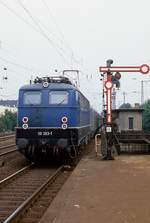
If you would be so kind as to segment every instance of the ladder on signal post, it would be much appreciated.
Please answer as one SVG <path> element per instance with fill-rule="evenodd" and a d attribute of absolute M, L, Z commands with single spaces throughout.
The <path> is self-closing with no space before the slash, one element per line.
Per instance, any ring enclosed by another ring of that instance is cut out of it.
<path fill-rule="evenodd" d="M 103 77 L 103 102 L 105 97 L 106 103 L 106 110 L 104 105 L 103 110 L 103 114 L 105 114 L 104 120 L 103 133 L 103 138 L 101 139 L 102 141 L 101 151 L 103 158 L 103 159 L 110 160 L 114 159 L 113 154 L 113 150 L 114 138 L 113 131 L 112 126 L 113 128 L 112 117 L 112 95 L 113 83 L 113 79 L 115 78 L 119 80 L 121 77 L 121 76 L 120 72 L 127 73 L 127 72 L 147 74 L 149 73 L 150 69 L 149 65 L 145 64 L 144 64 L 140 66 L 110 66 L 113 64 L 113 60 L 109 59 L 111 60 L 107 60 L 106 65 L 107 66 L 103 66 L 99 67 L 99 70 L 101 74 Z M 115 72 L 115 76 L 114 74 Z"/>

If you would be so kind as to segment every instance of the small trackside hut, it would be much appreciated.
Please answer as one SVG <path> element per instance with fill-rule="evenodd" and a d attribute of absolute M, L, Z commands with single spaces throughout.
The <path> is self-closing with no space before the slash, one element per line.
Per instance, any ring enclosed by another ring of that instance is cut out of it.
<path fill-rule="evenodd" d="M 112 111 L 113 115 L 113 123 L 116 125 L 117 129 L 118 132 L 127 131 L 142 131 L 142 114 L 144 110 L 144 109 L 136 105 L 134 108 L 124 108 L 116 109 Z"/>
<path fill-rule="evenodd" d="M 135 104 L 135 108 L 122 108 L 113 110 L 113 122 L 116 147 L 119 151 L 120 152 L 145 152 L 149 151 L 150 147 L 150 141 L 146 134 L 143 130 L 142 125 L 142 116 L 144 109 L 140 108 L 139 104 Z"/>

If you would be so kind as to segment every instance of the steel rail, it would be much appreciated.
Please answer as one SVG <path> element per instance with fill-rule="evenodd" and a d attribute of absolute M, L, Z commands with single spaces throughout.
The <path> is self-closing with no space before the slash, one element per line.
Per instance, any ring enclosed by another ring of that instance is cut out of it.
<path fill-rule="evenodd" d="M 1 145 L 0 150 L 5 149 L 16 146 L 16 144 L 8 144 L 10 145 L 2 146 Z"/>
<path fill-rule="evenodd" d="M 14 138 L 15 136 L 15 134 L 11 134 L 13 135 L 1 136 L 0 137 L 0 141 L 4 141 L 8 139 Z"/>
<path fill-rule="evenodd" d="M 53 175 L 49 177 L 47 181 L 40 186 L 30 197 L 26 200 L 11 214 L 3 223 L 8 223 L 17 222 L 15 221 L 19 222 L 19 220 L 26 211 L 27 213 L 27 209 L 29 209 L 29 208 L 37 199 L 46 189 L 49 185 L 53 183 L 55 180 L 60 174 L 64 169 L 64 166 L 62 166 L 57 169 L 57 170 Z"/>
<path fill-rule="evenodd" d="M 25 172 L 33 166 L 34 164 L 33 163 L 19 170 L 11 175 L 0 181 L 0 188 L 1 188 L 5 185 L 7 184 L 14 179 Z"/>
<path fill-rule="evenodd" d="M 18 151 L 18 149 L 15 149 L 8 151 L 0 154 L 0 157 L 10 154 L 14 152 Z"/>

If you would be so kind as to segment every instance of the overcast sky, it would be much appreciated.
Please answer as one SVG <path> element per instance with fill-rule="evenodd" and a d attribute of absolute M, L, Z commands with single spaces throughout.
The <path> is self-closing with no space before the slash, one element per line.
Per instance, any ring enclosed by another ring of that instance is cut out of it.
<path fill-rule="evenodd" d="M 72 68 L 81 70 L 80 79 L 81 90 L 90 100 L 97 110 L 101 102 L 98 94 L 101 90 L 102 85 L 99 80 L 100 76 L 98 69 L 100 65 L 105 65 L 105 61 L 111 57 L 114 61 L 114 65 L 140 65 L 144 63 L 150 63 L 150 0 L 95 0 L 91 1 L 85 0 L 63 0 L 65 1 L 56 0 L 0 0 L 0 13 L 1 17 L 0 22 L 0 87 L 4 87 L 0 91 L 0 98 L 17 98 L 18 90 L 24 83 L 28 83 L 31 75 L 35 76 L 50 75 L 55 73 L 55 68 L 59 71 Z M 141 80 L 150 80 L 150 75 L 144 76 L 140 74 L 122 74 L 121 85 L 121 89 L 117 93 L 117 106 L 123 102 L 123 92 L 126 92 L 126 101 L 131 103 L 140 102 Z M 144 84 L 145 92 L 144 96 L 146 100 L 150 92 L 150 82 Z M 2 78 L 5 74 L 4 67 L 7 67 L 8 81 L 2 81 Z"/>

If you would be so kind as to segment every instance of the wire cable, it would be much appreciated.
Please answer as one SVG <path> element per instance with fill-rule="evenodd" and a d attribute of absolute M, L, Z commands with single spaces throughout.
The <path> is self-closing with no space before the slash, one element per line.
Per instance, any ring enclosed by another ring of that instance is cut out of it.
<path fill-rule="evenodd" d="M 73 60 L 76 64 L 77 62 L 77 64 L 81 61 L 77 59 L 76 60 L 74 52 L 70 45 L 69 44 L 66 40 L 64 35 L 55 19 L 55 18 L 52 13 L 48 5 L 45 0 L 41 0 L 46 9 L 47 9 L 49 16 L 53 21 L 58 31 L 61 36 L 62 40 L 63 41 L 66 48 L 68 48 L 68 49 L 70 52 L 71 60 Z"/>
<path fill-rule="evenodd" d="M 43 30 L 41 30 L 41 27 L 35 28 L 35 26 L 30 23 L 25 19 L 21 16 L 14 10 L 1 0 L 0 0 L 0 4 L 4 6 L 6 8 L 13 14 L 22 21 L 26 24 L 33 28 L 34 30 L 35 31 L 39 33 L 46 38 L 55 49 L 60 56 L 63 57 L 64 60 L 66 61 L 66 60 L 62 54 L 58 51 L 54 45 L 53 41 L 51 41 L 49 37 L 44 33 L 43 34 Z M 36 22 L 37 21 L 34 21 L 34 25 Z M 21 3 L 20 0 L 19 3 Z M 31 19 L 34 20 L 34 18 Z M 36 26 L 38 26 L 37 23 Z"/>
<path fill-rule="evenodd" d="M 13 62 L 2 57 L 0 57 L 0 61 L 1 60 L 5 62 L 13 65 L 23 69 L 25 70 L 32 71 L 36 71 L 34 70 L 33 69 L 20 64 Z"/>
<path fill-rule="evenodd" d="M 46 38 L 50 44 L 51 45 L 54 47 L 57 52 L 64 60 L 65 62 L 66 60 L 66 59 L 60 51 L 56 48 L 55 44 L 43 30 L 40 25 L 38 21 L 37 23 L 37 21 L 30 12 L 27 8 L 28 7 L 25 7 L 21 0 L 18 0 L 18 4 L 23 8 L 21 9 L 25 9 L 24 10 L 33 22 L 38 28 L 42 36 Z"/>
<path fill-rule="evenodd" d="M 31 27 L 33 28 L 31 29 L 34 29 L 37 33 L 38 31 L 34 26 L 21 16 L 14 10 L 11 8 L 5 3 L 1 0 L 0 0 L 0 4 L 2 5 L 6 8 L 18 18 L 25 23 Z"/>
<path fill-rule="evenodd" d="M 41 0 L 46 9 L 47 9 L 49 16 L 53 21 L 58 31 L 61 36 L 62 39 L 60 40 L 63 40 L 65 45 L 70 49 L 71 53 L 73 53 L 73 51 L 69 44 L 68 43 L 65 39 L 65 37 L 58 24 L 55 19 L 55 18 L 52 13 L 48 5 L 45 0 Z"/>
<path fill-rule="evenodd" d="M 35 26 L 30 23 L 16 12 L 16 11 L 11 8 L 5 3 L 1 0 L 0 0 L 0 4 L 2 5 L 6 8 L 18 18 L 25 23 L 34 29 L 34 31 L 35 31 L 39 33 L 46 39 L 47 39 L 50 44 L 54 47 L 58 54 L 62 57 L 65 62 L 66 60 L 66 59 L 62 53 L 61 54 L 60 50 L 62 51 L 63 49 L 57 46 L 57 48 L 56 48 L 54 41 L 50 39 L 48 35 L 44 32 L 40 25 L 32 15 L 29 10 L 25 7 L 21 1 L 18 1 L 19 4 L 28 15 L 32 21 L 33 21 L 37 28 L 35 28 Z M 11 61 L 4 58 L 0 57 L 0 61 L 1 60 L 3 61 L 19 67 L 24 69 L 27 70 L 33 71 L 33 69 L 27 67 Z M 52 15 L 50 10 L 46 2 L 43 0 L 43 2 L 47 8 L 48 11 L 50 16 L 53 17 L 53 19 L 58 29 L 60 34 L 65 42 L 66 42 L 63 34 L 59 28 L 59 27 L 54 18 Z M 71 55 L 71 59 L 75 62 L 78 63 L 80 63 L 75 59 L 73 51 L 69 45 L 69 47 L 72 53 Z M 58 48 L 59 48 L 59 50 L 57 49 Z M 64 51 L 63 52 L 64 54 Z M 68 62 L 67 63 L 68 65 Z"/>
<path fill-rule="evenodd" d="M 0 53 L 1 51 L 1 50 L 10 57 L 14 59 L 14 58 L 18 60 L 18 57 L 16 52 L 11 50 L 7 47 L 4 47 L 2 43 L 4 42 L 2 41 L 0 41 Z M 43 73 L 47 72 L 47 71 L 40 68 L 33 67 L 29 66 L 31 67 L 27 66 L 23 66 L 26 67 L 27 67 L 28 71 L 29 69 L 34 71 L 35 72 L 45 72 Z M 10 45 L 5 42 L 4 43 L 4 44 L 4 45 L 8 46 Z M 12 62 L 10 63 L 14 63 L 16 62 L 9 61 L 9 63 Z M 24 65 L 20 64 L 18 65 L 22 66 Z M 5 60 L 4 57 L 3 60 Z"/>

